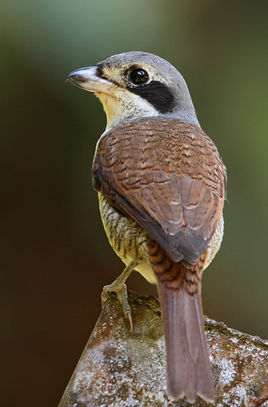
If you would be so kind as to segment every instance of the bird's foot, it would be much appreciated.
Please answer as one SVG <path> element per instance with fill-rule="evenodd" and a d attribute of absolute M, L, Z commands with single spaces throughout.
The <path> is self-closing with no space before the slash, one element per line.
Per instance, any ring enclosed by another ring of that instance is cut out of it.
<path fill-rule="evenodd" d="M 127 288 L 125 282 L 133 270 L 134 270 L 138 263 L 136 260 L 132 260 L 126 267 L 116 280 L 112 284 L 104 286 L 101 297 L 102 301 L 102 306 L 104 306 L 110 292 L 115 292 L 120 303 L 122 307 L 124 315 L 128 319 L 130 326 L 130 330 L 133 331 L 133 326 L 131 313 L 131 309 L 128 302 Z"/>
<path fill-rule="evenodd" d="M 133 325 L 130 306 L 128 302 L 128 297 L 126 283 L 120 284 L 119 285 L 116 279 L 112 284 L 104 286 L 103 289 L 101 296 L 102 306 L 103 307 L 108 298 L 108 297 L 111 292 L 115 292 L 120 303 L 122 307 L 123 312 L 126 318 L 128 319 L 130 327 L 130 330 L 133 331 Z"/>

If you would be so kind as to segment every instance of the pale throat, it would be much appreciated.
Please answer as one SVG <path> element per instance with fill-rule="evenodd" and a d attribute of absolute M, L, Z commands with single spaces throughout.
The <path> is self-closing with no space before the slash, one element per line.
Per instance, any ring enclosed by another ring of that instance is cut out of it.
<path fill-rule="evenodd" d="M 107 121 L 106 131 L 119 124 L 126 120 L 141 117 L 155 116 L 159 115 L 156 109 L 145 100 L 140 97 L 125 90 L 120 92 L 119 94 L 111 95 L 105 94 L 107 93 L 97 92 L 95 94 L 100 100 L 103 106 L 106 115 Z"/>

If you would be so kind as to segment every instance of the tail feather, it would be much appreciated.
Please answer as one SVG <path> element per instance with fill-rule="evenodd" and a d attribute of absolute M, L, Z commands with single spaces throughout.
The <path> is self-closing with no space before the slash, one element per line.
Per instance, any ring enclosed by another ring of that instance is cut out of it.
<path fill-rule="evenodd" d="M 214 386 L 212 373 L 208 355 L 207 347 L 204 330 L 202 308 L 200 298 L 200 290 L 191 297 L 183 287 L 179 290 L 170 290 L 165 284 L 159 283 L 160 301 L 162 305 L 162 310 L 164 322 L 167 353 L 167 371 L 168 393 L 172 398 L 176 399 L 184 397 L 190 402 L 194 402 L 197 394 L 208 401 L 214 401 Z"/>
<path fill-rule="evenodd" d="M 203 313 L 202 309 L 200 287 L 200 281 L 203 265 L 203 260 L 200 260 L 200 264 L 191 268 L 186 268 L 182 263 L 173 263 L 157 244 L 151 246 L 149 254 L 152 266 L 158 281 L 158 286 L 164 324 L 167 355 L 167 373 L 168 395 L 176 400 L 185 396 L 188 401 L 193 403 L 198 395 L 208 401 L 214 401 L 214 382 L 211 367 L 209 360 L 206 339 L 204 329 Z"/>

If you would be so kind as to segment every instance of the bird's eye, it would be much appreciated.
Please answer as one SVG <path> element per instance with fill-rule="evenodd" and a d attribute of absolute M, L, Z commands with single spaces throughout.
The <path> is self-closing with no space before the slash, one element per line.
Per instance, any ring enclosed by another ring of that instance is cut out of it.
<path fill-rule="evenodd" d="M 145 83 L 148 82 L 149 78 L 149 77 L 148 73 L 144 70 L 140 68 L 135 68 L 137 69 L 132 70 L 129 75 L 129 80 L 136 85 L 140 85 Z"/>

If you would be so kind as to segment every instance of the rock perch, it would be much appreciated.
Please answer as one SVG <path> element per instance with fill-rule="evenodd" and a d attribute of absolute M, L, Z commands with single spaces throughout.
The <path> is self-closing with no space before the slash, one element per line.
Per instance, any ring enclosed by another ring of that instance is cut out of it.
<path fill-rule="evenodd" d="M 165 364 L 165 347 L 159 302 L 156 298 L 140 296 L 130 292 L 129 301 L 132 311 L 134 331 L 130 332 L 128 321 L 123 316 L 121 307 L 117 300 L 115 295 L 111 294 L 108 299 L 60 402 L 58 407 L 130 407 L 191 406 L 183 400 L 175 401 L 168 399 L 166 393 Z M 206 402 L 198 398 L 194 405 L 198 407 L 210 406 L 225 407 L 268 407 L 268 341 L 239 332 L 224 325 L 207 318 L 205 325 L 207 338 L 216 387 L 216 399 L 214 404 Z"/>

